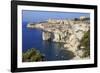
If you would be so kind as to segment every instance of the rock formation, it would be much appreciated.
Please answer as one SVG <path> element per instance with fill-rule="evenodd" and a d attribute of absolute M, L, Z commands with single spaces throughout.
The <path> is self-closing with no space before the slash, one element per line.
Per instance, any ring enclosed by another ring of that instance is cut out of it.
<path fill-rule="evenodd" d="M 37 24 L 33 25 L 35 24 L 31 25 L 33 24 L 28 24 L 27 27 L 30 28 L 34 28 L 41 29 L 43 31 L 43 35 L 42 36 L 43 40 L 50 40 L 56 42 L 63 42 L 65 43 L 64 46 L 66 49 L 71 51 L 74 52 L 75 55 L 79 57 L 80 57 L 81 54 L 82 56 L 82 50 L 79 50 L 78 46 L 80 45 L 80 42 L 85 32 L 87 32 L 90 28 L 90 20 L 85 20 L 85 18 L 88 19 L 90 18 L 86 18 L 85 16 L 83 17 L 79 17 L 81 18 L 76 21 L 77 20 L 68 20 L 68 19 L 66 20 L 62 20 L 50 19 L 45 22 Z"/>

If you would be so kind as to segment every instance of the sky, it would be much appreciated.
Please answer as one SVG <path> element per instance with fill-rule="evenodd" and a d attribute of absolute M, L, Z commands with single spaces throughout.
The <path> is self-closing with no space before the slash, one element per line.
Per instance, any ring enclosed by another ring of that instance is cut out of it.
<path fill-rule="evenodd" d="M 23 22 L 31 22 L 29 23 L 34 22 L 40 22 L 45 21 L 49 19 L 68 19 L 79 18 L 81 16 L 86 16 L 90 17 L 90 14 L 88 13 L 83 13 L 69 12 L 61 12 L 47 11 L 42 11 L 28 10 L 22 10 L 22 18 Z"/>

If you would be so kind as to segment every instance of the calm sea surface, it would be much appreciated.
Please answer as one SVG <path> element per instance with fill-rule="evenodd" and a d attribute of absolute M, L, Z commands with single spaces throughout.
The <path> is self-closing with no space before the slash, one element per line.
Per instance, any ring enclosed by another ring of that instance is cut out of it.
<path fill-rule="evenodd" d="M 42 38 L 42 31 L 37 29 L 30 29 L 25 26 L 27 26 L 27 22 L 23 22 L 22 29 L 22 48 L 23 52 L 24 52 L 31 48 L 35 48 L 41 52 L 41 53 L 45 55 L 45 57 L 46 61 L 50 61 L 63 60 L 68 60 L 73 58 L 73 53 L 64 49 L 63 47 L 63 43 L 59 43 L 51 42 L 43 41 Z"/>

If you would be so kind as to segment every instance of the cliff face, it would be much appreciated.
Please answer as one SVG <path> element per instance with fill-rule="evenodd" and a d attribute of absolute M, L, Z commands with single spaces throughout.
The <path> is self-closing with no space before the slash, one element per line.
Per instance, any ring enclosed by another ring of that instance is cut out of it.
<path fill-rule="evenodd" d="M 74 52 L 75 55 L 79 57 L 83 55 L 82 52 L 82 50 L 79 50 L 78 46 L 80 45 L 80 41 L 81 41 L 83 36 L 85 32 L 87 32 L 90 28 L 89 20 L 84 20 L 83 22 L 82 17 L 81 19 L 76 21 L 74 20 L 55 20 L 51 19 L 47 20 L 47 22 L 34 25 L 31 25 L 30 28 L 35 28 L 43 30 L 43 32 L 42 36 L 43 40 L 48 40 L 56 42 L 64 42 L 65 43 L 64 46 L 66 49 L 71 51 Z"/>
<path fill-rule="evenodd" d="M 52 36 L 53 35 L 49 32 L 46 32 L 46 31 L 42 33 L 42 39 L 45 40 L 51 40 Z"/>

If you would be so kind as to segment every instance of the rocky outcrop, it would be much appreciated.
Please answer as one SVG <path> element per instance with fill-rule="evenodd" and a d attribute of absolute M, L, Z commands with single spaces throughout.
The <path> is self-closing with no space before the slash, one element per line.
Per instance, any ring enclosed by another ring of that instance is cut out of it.
<path fill-rule="evenodd" d="M 52 34 L 50 32 L 46 32 L 46 31 L 42 33 L 42 39 L 45 40 L 51 40 L 52 38 Z"/>
<path fill-rule="evenodd" d="M 32 26 L 31 24 L 32 28 L 37 28 L 43 30 L 43 32 L 42 36 L 43 40 L 48 40 L 56 42 L 63 42 L 65 43 L 64 46 L 66 49 L 71 51 L 74 52 L 75 55 L 79 57 L 82 55 L 82 50 L 79 50 L 78 46 L 80 45 L 80 42 L 85 32 L 87 32 L 90 28 L 89 20 L 84 20 L 83 22 L 83 19 L 85 19 L 85 15 L 84 17 L 80 17 L 80 19 L 76 21 L 74 20 L 62 20 L 50 19 L 46 21 L 48 22 L 36 24 Z"/>

